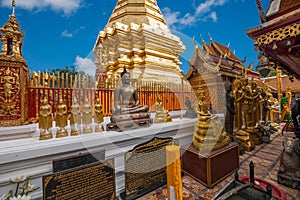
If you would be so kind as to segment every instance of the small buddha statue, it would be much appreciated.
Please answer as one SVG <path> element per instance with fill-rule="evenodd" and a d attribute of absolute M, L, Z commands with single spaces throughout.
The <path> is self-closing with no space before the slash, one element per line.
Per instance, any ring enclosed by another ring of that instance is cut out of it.
<path fill-rule="evenodd" d="M 59 138 L 68 136 L 68 134 L 65 128 L 67 125 L 67 117 L 68 119 L 67 107 L 62 98 L 59 99 L 59 104 L 56 109 L 55 119 L 56 121 L 56 126 L 60 128 L 59 129 L 57 132 L 56 137 Z"/>
<path fill-rule="evenodd" d="M 221 148 L 229 144 L 231 140 L 230 138 L 224 130 L 223 125 L 220 120 L 216 116 L 211 114 L 208 110 L 208 105 L 205 99 L 205 91 L 200 87 L 198 91 L 198 107 L 199 105 L 198 114 L 198 120 L 195 124 L 195 126 L 193 138 L 193 146 L 198 150 L 205 152 L 213 151 Z"/>
<path fill-rule="evenodd" d="M 76 125 L 79 126 L 77 125 L 81 124 L 81 115 L 80 106 L 76 97 L 74 97 L 70 111 L 70 118 L 71 132 L 71 136 L 75 136 L 79 135 L 78 126 L 76 129 Z"/>
<path fill-rule="evenodd" d="M 89 101 L 90 100 L 86 97 L 84 100 L 84 103 L 82 109 L 82 119 L 83 129 L 83 133 L 86 134 L 92 133 L 91 122 L 92 124 L 92 114 L 91 107 Z"/>
<path fill-rule="evenodd" d="M 100 103 L 100 99 L 98 98 L 97 97 L 95 106 L 94 111 L 95 113 L 94 117 L 94 121 L 96 125 L 95 126 L 95 132 L 100 132 L 104 131 L 103 126 L 100 124 L 104 121 L 103 119 L 103 115 L 102 104 Z"/>
<path fill-rule="evenodd" d="M 157 123 L 171 122 L 172 120 L 172 119 L 169 114 L 167 109 L 166 111 L 163 106 L 160 94 L 157 95 L 157 100 L 155 104 L 155 109 L 156 113 L 154 122 Z"/>
<path fill-rule="evenodd" d="M 193 118 L 197 117 L 197 113 L 195 111 L 192 106 L 192 104 L 188 97 L 186 97 L 185 102 L 186 107 L 187 105 L 187 110 L 184 115 L 184 117 L 189 118 Z"/>
<path fill-rule="evenodd" d="M 134 87 L 130 85 L 130 73 L 126 69 L 124 66 L 124 70 L 121 74 L 122 85 L 115 88 L 114 93 L 114 103 L 115 107 L 111 109 L 112 116 L 111 117 L 111 123 L 107 124 L 107 130 L 114 130 L 119 131 L 149 126 L 151 123 L 150 114 L 148 113 L 149 107 L 146 105 L 139 105 L 139 100 L 137 91 Z"/>
<path fill-rule="evenodd" d="M 39 128 L 41 129 L 40 136 L 40 140 L 45 140 L 50 139 L 53 137 L 51 132 L 49 130 L 52 126 L 52 108 L 48 103 L 48 102 L 47 98 L 44 98 L 40 107 L 39 118 Z"/>

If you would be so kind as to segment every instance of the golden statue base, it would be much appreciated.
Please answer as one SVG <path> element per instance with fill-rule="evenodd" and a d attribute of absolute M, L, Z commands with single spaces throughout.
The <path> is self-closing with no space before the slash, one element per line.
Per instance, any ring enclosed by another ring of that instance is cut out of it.
<path fill-rule="evenodd" d="M 159 123 L 172 122 L 172 119 L 168 113 L 156 113 L 156 114 L 155 118 L 154 123 Z"/>
<path fill-rule="evenodd" d="M 83 134 L 91 134 L 92 133 L 92 129 L 90 125 L 85 125 L 83 129 Z"/>
<path fill-rule="evenodd" d="M 103 132 L 104 130 L 104 129 L 103 125 L 99 124 L 96 124 L 95 127 L 95 132 Z"/>
<path fill-rule="evenodd" d="M 252 140 L 256 146 L 257 145 L 258 145 L 262 143 L 262 133 L 254 127 L 249 127 L 244 130 L 249 133 L 250 133 L 251 142 Z"/>
<path fill-rule="evenodd" d="M 54 138 L 53 137 L 51 132 L 46 129 L 47 130 L 44 130 L 40 129 L 40 135 L 39 140 L 46 140 Z"/>
<path fill-rule="evenodd" d="M 249 152 L 251 151 L 255 148 L 255 144 L 252 140 L 250 135 L 251 134 L 247 132 L 242 130 L 239 130 L 235 132 L 234 137 L 235 139 L 240 140 L 241 143 L 244 150 Z"/>
<path fill-rule="evenodd" d="M 222 131 L 222 126 L 219 120 L 212 121 L 208 120 L 206 121 L 199 121 L 195 123 L 195 127 L 193 139 L 193 145 L 197 150 L 201 150 L 201 152 L 208 152 L 217 150 L 227 145 L 231 142 L 231 140 L 227 133 Z"/>
<path fill-rule="evenodd" d="M 67 131 L 62 127 L 61 126 L 60 130 L 57 131 L 56 138 L 61 138 L 69 136 L 68 135 Z"/>
<path fill-rule="evenodd" d="M 71 128 L 71 136 L 79 136 L 79 131 L 75 128 L 76 127 L 72 125 Z"/>

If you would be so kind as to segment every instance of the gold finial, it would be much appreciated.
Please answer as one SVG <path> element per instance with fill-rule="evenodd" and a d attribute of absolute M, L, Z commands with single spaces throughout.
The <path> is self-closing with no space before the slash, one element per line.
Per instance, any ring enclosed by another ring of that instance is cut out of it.
<path fill-rule="evenodd" d="M 200 38 L 202 42 L 203 45 L 205 42 L 201 34 L 200 33 Z"/>
<path fill-rule="evenodd" d="M 213 40 L 213 39 L 210 33 L 208 33 L 208 34 L 210 38 L 210 42 L 214 41 Z"/>
<path fill-rule="evenodd" d="M 16 13 L 15 12 L 15 8 L 16 4 L 15 0 L 12 0 L 12 8 L 13 6 L 12 14 Z"/>

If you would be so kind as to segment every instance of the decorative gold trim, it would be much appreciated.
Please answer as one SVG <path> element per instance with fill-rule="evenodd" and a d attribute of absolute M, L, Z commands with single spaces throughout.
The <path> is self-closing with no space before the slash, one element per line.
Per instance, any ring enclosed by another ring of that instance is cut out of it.
<path fill-rule="evenodd" d="M 300 35 L 300 22 L 295 22 L 295 23 L 269 32 L 259 36 L 258 37 L 254 39 L 254 45 L 256 46 L 260 46 L 264 44 L 269 44 L 275 41 L 281 41 L 285 39 L 290 37 L 294 37 Z"/>

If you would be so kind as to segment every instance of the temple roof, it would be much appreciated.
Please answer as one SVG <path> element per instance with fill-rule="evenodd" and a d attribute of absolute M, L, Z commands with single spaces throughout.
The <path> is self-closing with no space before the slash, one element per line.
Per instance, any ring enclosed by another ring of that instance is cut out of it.
<path fill-rule="evenodd" d="M 211 40 L 211 46 L 212 46 L 223 56 L 227 57 L 227 58 L 240 63 L 242 62 L 231 50 L 228 46 L 225 46 L 215 41 Z"/>
<path fill-rule="evenodd" d="M 271 0 L 269 6 L 267 10 L 266 15 L 268 18 L 268 20 L 275 18 L 284 14 L 288 12 L 290 12 L 300 7 L 300 1 L 296 0 Z"/>
<path fill-rule="evenodd" d="M 258 51 L 258 49 L 266 54 L 271 58 L 277 62 L 279 66 L 281 66 L 283 71 L 290 76 L 293 76 L 300 79 L 300 58 L 299 54 L 300 50 L 300 44 L 300 0 L 271 0 L 266 14 L 267 18 L 263 23 L 257 26 L 246 31 L 247 35 L 254 40 L 254 44 Z"/>
<path fill-rule="evenodd" d="M 201 70 L 199 71 L 206 70 L 215 73 L 220 73 L 225 76 L 234 77 L 238 77 L 243 75 L 243 73 L 247 73 L 247 76 L 256 78 L 259 77 L 259 73 L 247 68 L 243 65 L 243 61 L 238 58 L 231 50 L 229 46 L 225 46 L 211 39 L 210 40 L 210 45 L 202 41 L 202 47 L 200 47 L 195 43 L 195 47 L 193 57 L 189 62 L 191 67 L 188 72 L 185 76 L 188 78 L 193 75 L 194 70 Z"/>

